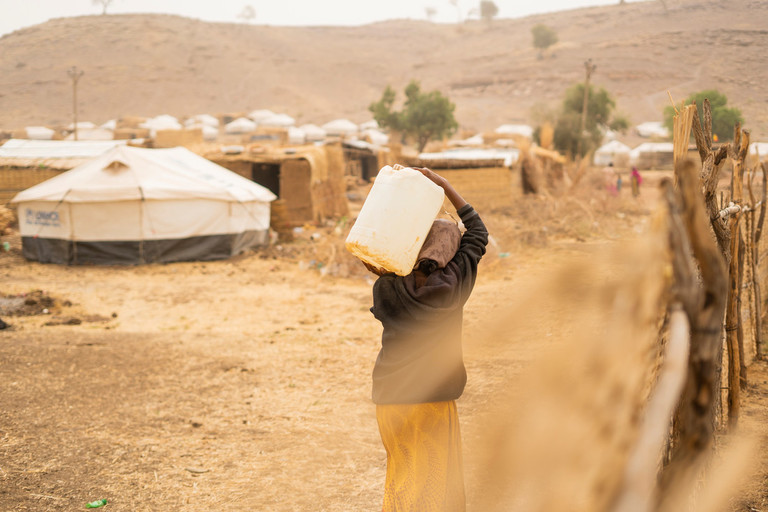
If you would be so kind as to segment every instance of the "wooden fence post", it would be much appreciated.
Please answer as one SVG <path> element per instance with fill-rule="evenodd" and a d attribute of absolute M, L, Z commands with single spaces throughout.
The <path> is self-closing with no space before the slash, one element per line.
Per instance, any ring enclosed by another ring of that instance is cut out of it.
<path fill-rule="evenodd" d="M 759 360 L 763 359 L 762 328 L 762 308 L 761 289 L 758 272 L 760 259 L 759 244 L 766 212 L 766 206 L 768 187 L 768 162 L 763 162 L 760 167 L 762 171 L 762 197 L 760 203 L 760 210 L 759 219 L 755 225 L 753 212 L 752 254 L 752 266 L 753 288 L 755 308 L 755 342 L 756 358 Z M 752 199 L 753 209 L 755 206 L 754 199 Z"/>
<path fill-rule="evenodd" d="M 726 267 L 721 250 L 711 238 L 709 215 L 701 197 L 701 184 L 695 166 L 689 159 L 678 164 L 675 169 L 679 190 L 679 221 L 674 220 L 674 205 L 670 207 L 672 226 L 682 224 L 685 229 L 671 229 L 670 239 L 673 250 L 673 268 L 677 289 L 676 296 L 688 316 L 691 329 L 691 339 L 687 378 L 676 417 L 677 441 L 673 448 L 669 464 L 662 475 L 662 486 L 666 488 L 675 480 L 693 478 L 702 460 L 711 450 L 715 425 L 715 414 L 719 389 L 718 369 L 722 344 L 722 328 L 728 288 Z M 697 284 L 695 269 L 689 261 L 691 251 L 698 264 L 702 285 Z M 665 197 L 673 198 L 672 183 L 666 182 Z"/>

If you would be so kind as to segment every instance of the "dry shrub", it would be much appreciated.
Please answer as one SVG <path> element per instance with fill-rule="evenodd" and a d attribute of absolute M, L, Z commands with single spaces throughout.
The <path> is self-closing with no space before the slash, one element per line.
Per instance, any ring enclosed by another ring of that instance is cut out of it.
<path fill-rule="evenodd" d="M 4 233 L 6 229 L 10 228 L 17 224 L 17 219 L 14 211 L 9 208 L 0 205 L 0 236 Z"/>
<path fill-rule="evenodd" d="M 650 212 L 646 206 L 626 191 L 615 197 L 606 192 L 601 172 L 595 169 L 588 169 L 582 179 L 560 196 L 544 195 L 520 195 L 513 202 L 478 205 L 491 234 L 507 253 L 523 249 L 527 246 L 542 247 L 555 240 L 580 241 L 599 239 L 615 239 L 631 230 L 640 231 Z"/>
<path fill-rule="evenodd" d="M 530 291 L 516 302 L 497 309 L 494 319 L 467 340 L 468 352 L 486 350 L 498 352 L 524 344 L 532 337 L 531 322 L 541 321 L 545 329 L 563 329 L 568 334 L 552 337 L 563 341 L 542 351 L 515 382 L 503 382 L 489 392 L 478 428 L 484 438 L 466 449 L 474 458 L 476 480 L 467 484 L 477 495 L 477 509 L 488 511 L 525 510 L 530 512 L 560 510 L 592 512 L 616 510 L 616 501 L 626 483 L 627 462 L 637 445 L 645 407 L 654 387 L 660 355 L 659 337 L 666 303 L 669 272 L 666 224 L 658 216 L 649 234 L 621 245 L 600 243 L 586 256 L 548 273 L 549 278 L 533 277 L 518 286 Z M 732 487 L 728 492 L 714 480 L 705 480 L 693 488 L 688 481 L 670 489 L 678 504 L 717 498 L 719 504 L 738 490 Z M 727 468 L 744 476 L 747 460 L 742 449 L 724 456 Z M 704 510 L 684 506 L 673 510 Z"/>

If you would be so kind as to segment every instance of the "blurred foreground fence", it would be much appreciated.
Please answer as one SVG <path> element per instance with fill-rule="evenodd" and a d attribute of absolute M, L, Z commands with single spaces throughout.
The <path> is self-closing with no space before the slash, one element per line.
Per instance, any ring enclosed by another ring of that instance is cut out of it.
<path fill-rule="evenodd" d="M 523 344 L 525 339 L 538 336 L 532 323 L 544 311 L 558 311 L 558 322 L 567 325 L 566 342 L 530 366 L 510 392 L 489 405 L 487 420 L 481 423 L 484 441 L 478 448 L 477 510 L 648 512 L 727 511 L 759 452 L 735 435 L 750 360 L 763 358 L 761 285 L 768 273 L 762 264 L 761 235 L 765 214 L 766 166 L 746 161 L 749 133 L 736 127 L 734 142 L 716 147 L 712 145 L 710 105 L 705 102 L 703 119 L 699 119 L 694 105 L 682 108 L 675 121 L 675 174 L 661 183 L 662 200 L 646 238 L 619 248 L 614 256 L 601 249 L 584 262 L 574 261 L 548 279 L 534 281 L 520 304 L 508 304 L 494 326 L 477 336 L 484 340 L 504 340 L 496 349 Z M 687 148 L 692 133 L 696 140 L 701 163 L 689 159 Z"/>

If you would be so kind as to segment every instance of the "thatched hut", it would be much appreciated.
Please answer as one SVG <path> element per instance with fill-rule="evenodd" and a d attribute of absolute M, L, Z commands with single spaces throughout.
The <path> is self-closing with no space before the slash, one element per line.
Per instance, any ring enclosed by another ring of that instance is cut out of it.
<path fill-rule="evenodd" d="M 0 205 L 8 203 L 15 195 L 24 190 L 71 169 L 127 141 L 51 141 L 16 139 L 10 139 L 0 146 Z"/>

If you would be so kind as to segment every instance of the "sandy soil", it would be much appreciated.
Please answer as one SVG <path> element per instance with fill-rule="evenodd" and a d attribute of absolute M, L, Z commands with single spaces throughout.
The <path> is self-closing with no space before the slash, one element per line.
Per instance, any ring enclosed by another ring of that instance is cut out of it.
<path fill-rule="evenodd" d="M 250 253 L 228 261 L 123 267 L 66 267 L 25 262 L 16 250 L 0 256 L 0 295 L 29 294 L 30 303 L 49 297 L 47 314 L 3 317 L 13 326 L 0 334 L 0 510 L 71 511 L 92 500 L 107 498 L 112 511 L 154 510 L 195 511 L 218 509 L 281 511 L 308 510 L 341 511 L 378 509 L 386 464 L 370 399 L 370 373 L 378 350 L 380 327 L 370 313 L 370 280 L 362 273 L 343 278 L 324 274 L 305 263 L 296 241 L 292 258 L 277 258 L 275 249 Z M 481 418 L 498 392 L 515 388 L 520 373 L 545 350 L 568 341 L 580 311 L 552 298 L 541 297 L 536 309 L 514 326 L 515 338 L 478 339 L 478 328 L 499 319 L 508 305 L 521 301 L 557 267 L 576 258 L 603 253 L 646 227 L 650 209 L 639 209 L 613 233 L 580 242 L 563 238 L 538 246 L 515 246 L 505 230 L 511 219 L 495 213 L 484 215 L 497 245 L 514 248 L 507 257 L 493 246 L 481 266 L 480 280 L 465 310 L 465 342 L 469 384 L 459 404 L 465 445 L 469 511 L 481 498 L 472 483 L 483 472 L 476 454 L 487 439 Z M 751 386 L 745 398 L 742 430 L 758 434 L 763 452 L 768 446 L 768 365 L 753 364 Z M 765 466 L 733 504 L 733 510 L 768 510 Z"/>

